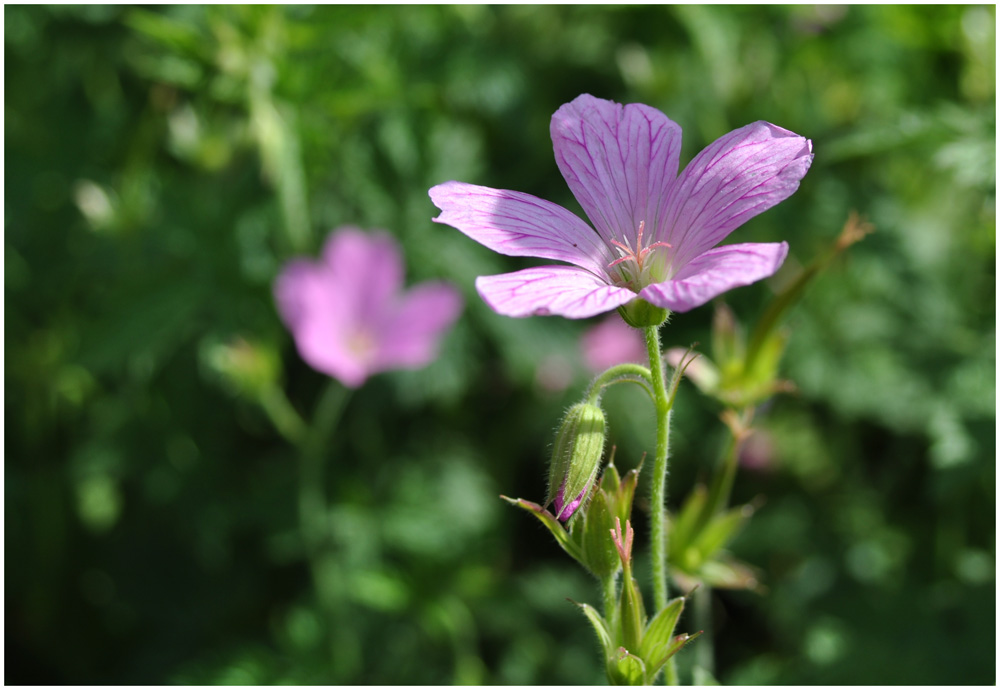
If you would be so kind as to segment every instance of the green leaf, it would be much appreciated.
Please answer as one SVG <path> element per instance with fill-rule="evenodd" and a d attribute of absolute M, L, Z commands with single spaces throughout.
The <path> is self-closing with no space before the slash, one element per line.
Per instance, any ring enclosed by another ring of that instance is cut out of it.
<path fill-rule="evenodd" d="M 763 587 L 759 571 L 751 566 L 728 555 L 723 553 L 703 565 L 699 573 L 699 579 L 715 588 L 723 589 L 761 591 Z"/>
<path fill-rule="evenodd" d="M 640 649 L 640 656 L 650 663 L 650 671 L 655 674 L 661 666 L 669 657 L 665 655 L 671 644 L 671 638 L 677 622 L 683 611 L 686 597 L 679 597 L 669 602 L 652 620 L 647 627 Z"/>
<path fill-rule="evenodd" d="M 701 555 L 701 563 L 712 560 L 718 551 L 728 544 L 753 513 L 753 508 L 749 505 L 745 505 L 734 508 L 726 513 L 715 517 L 708 524 L 696 537 L 692 546 L 694 551 Z"/>
<path fill-rule="evenodd" d="M 671 522 L 669 537 L 670 561 L 676 566 L 682 566 L 688 570 L 687 554 L 698 535 L 699 526 L 704 520 L 707 507 L 708 492 L 704 485 L 699 484 L 694 488 L 678 514 Z"/>

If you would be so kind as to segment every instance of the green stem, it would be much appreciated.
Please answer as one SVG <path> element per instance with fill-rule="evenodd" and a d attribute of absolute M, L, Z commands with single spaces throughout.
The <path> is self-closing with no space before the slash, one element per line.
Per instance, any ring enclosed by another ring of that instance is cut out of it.
<path fill-rule="evenodd" d="M 289 401 L 282 388 L 275 384 L 271 386 L 260 395 L 259 401 L 263 409 L 277 430 L 288 441 L 297 447 L 302 441 L 306 432 L 306 425 L 304 421 Z"/>
<path fill-rule="evenodd" d="M 656 452 L 653 470 L 651 498 L 651 547 L 654 603 L 656 612 L 662 610 L 667 604 L 668 595 L 667 576 L 667 539 L 665 531 L 665 521 L 666 480 L 668 465 L 669 443 L 669 429 L 671 413 L 671 404 L 666 390 L 658 327 L 650 326 L 645 328 L 645 337 L 649 359 L 656 412 L 657 428 Z"/>
<path fill-rule="evenodd" d="M 702 632 L 700 638 L 695 645 L 695 663 L 714 677 L 715 672 L 714 663 L 714 649 L 712 623 L 712 591 L 709 585 L 703 582 L 693 593 L 693 601 L 695 625 L 696 629 Z"/>
<path fill-rule="evenodd" d="M 590 403 L 597 404 L 604 388 L 619 382 L 633 382 L 642 386 L 650 396 L 654 398 L 653 389 L 654 385 L 650 369 L 637 364 L 626 363 L 613 366 L 596 377 L 592 382 L 585 396 Z"/>
<path fill-rule="evenodd" d="M 328 513 L 324 482 L 324 450 L 336 426 L 349 394 L 348 390 L 335 381 L 331 381 L 318 402 L 312 423 L 299 444 L 301 460 L 298 498 L 301 530 L 310 568 L 320 601 L 327 607 L 331 602 L 332 594 L 325 585 L 329 578 L 323 577 L 322 568 L 323 555 L 329 544 Z"/>

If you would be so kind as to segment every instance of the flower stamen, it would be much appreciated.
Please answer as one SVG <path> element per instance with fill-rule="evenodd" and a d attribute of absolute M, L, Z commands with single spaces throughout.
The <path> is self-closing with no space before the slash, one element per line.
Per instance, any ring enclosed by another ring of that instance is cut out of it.
<path fill-rule="evenodd" d="M 643 271 L 643 262 L 647 256 L 654 248 L 661 247 L 671 247 L 670 243 L 662 242 L 655 242 L 644 248 L 642 246 L 642 240 L 644 228 L 644 221 L 640 221 L 637 236 L 637 250 L 633 250 L 629 244 L 627 238 L 625 238 L 625 243 L 612 239 L 611 243 L 620 250 L 623 254 L 620 258 L 610 263 L 607 268 L 611 268 L 619 264 L 630 260 L 635 262 L 639 271 Z"/>

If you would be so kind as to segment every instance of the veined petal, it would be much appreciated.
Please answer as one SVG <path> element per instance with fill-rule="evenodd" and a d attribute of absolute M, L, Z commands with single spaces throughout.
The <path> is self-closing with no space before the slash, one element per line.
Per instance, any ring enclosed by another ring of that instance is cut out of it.
<path fill-rule="evenodd" d="M 573 193 L 605 241 L 628 239 L 633 246 L 640 222 L 651 230 L 659 225 L 667 190 L 677 177 L 682 128 L 656 109 L 640 104 L 622 105 L 585 94 L 559 108 L 552 118 L 550 128 L 557 164 Z"/>
<path fill-rule="evenodd" d="M 681 266 L 719 243 L 735 229 L 754 216 L 772 207 L 792 194 L 809 168 L 813 158 L 811 142 L 797 134 L 763 121 L 759 121 L 725 134 L 697 155 L 684 170 L 669 191 L 666 204 L 667 212 L 657 233 L 657 239 L 672 244 L 673 266 Z"/>
<path fill-rule="evenodd" d="M 750 284 L 774 274 L 787 256 L 788 246 L 786 242 L 776 243 L 752 243 L 724 246 L 705 252 L 688 263 L 674 279 L 648 286 L 638 295 L 652 304 L 678 312 L 685 312 L 704 304 L 718 295 L 733 288 Z"/>
<path fill-rule="evenodd" d="M 442 336 L 458 317 L 464 303 L 456 288 L 444 283 L 424 283 L 413 288 L 401 298 L 396 308 L 386 314 L 378 335 L 378 348 L 374 358 L 373 369 L 382 370 L 402 368 L 420 368 L 436 358 L 438 344 Z"/>
<path fill-rule="evenodd" d="M 515 317 L 524 317 L 536 315 L 557 315 L 569 318 L 585 318 L 614 309 L 635 298 L 636 294 L 630 290 L 608 284 L 602 279 L 584 270 L 566 266 L 541 266 L 505 274 L 479 277 L 475 283 L 481 297 L 497 312 L 503 315 Z"/>
<path fill-rule="evenodd" d="M 432 201 L 442 212 L 434 221 L 452 226 L 492 250 L 510 256 L 527 256 L 567 262 L 600 274 L 613 259 L 609 249 L 593 229 L 565 208 L 525 193 L 496 189 L 451 181 L 431 188 L 429 192 Z"/>

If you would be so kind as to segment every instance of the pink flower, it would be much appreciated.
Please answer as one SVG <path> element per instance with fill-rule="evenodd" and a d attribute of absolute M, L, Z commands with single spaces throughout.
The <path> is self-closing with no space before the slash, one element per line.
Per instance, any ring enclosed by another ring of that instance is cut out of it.
<path fill-rule="evenodd" d="M 482 298 L 498 313 L 516 317 L 549 314 L 582 319 L 623 306 L 639 297 L 655 307 L 681 312 L 691 310 L 725 291 L 773 275 L 786 257 L 787 243 L 716 245 L 743 223 L 793 194 L 812 162 L 811 141 L 762 120 L 733 131 L 706 147 L 678 176 L 681 128 L 659 111 L 641 104 L 622 105 L 585 94 L 562 106 L 553 116 L 550 128 L 557 165 L 593 226 L 556 204 L 519 192 L 494 189 L 452 181 L 431 188 L 430 197 L 442 212 L 434 221 L 451 225 L 492 250 L 511 256 L 528 256 L 565 262 L 572 265 L 548 265 L 477 279 L 476 286 Z"/>
<path fill-rule="evenodd" d="M 615 365 L 623 363 L 641 363 L 645 361 L 647 352 L 642 333 L 638 330 L 629 326 L 621 318 L 613 317 L 605 319 L 585 332 L 581 340 L 581 349 L 584 362 L 587 368 L 594 373 L 599 373 Z"/>
<path fill-rule="evenodd" d="M 299 354 L 314 369 L 337 379 L 349 387 L 359 387 L 371 374 L 394 369 L 415 369 L 425 366 L 435 358 L 439 339 L 457 318 L 462 308 L 462 300 L 455 287 L 442 283 L 424 283 L 403 294 L 404 265 L 398 246 L 389 234 L 379 231 L 367 233 L 353 227 L 345 227 L 332 232 L 318 261 L 301 258 L 290 261 L 275 281 L 274 294 L 280 316 L 293 335 Z"/>

